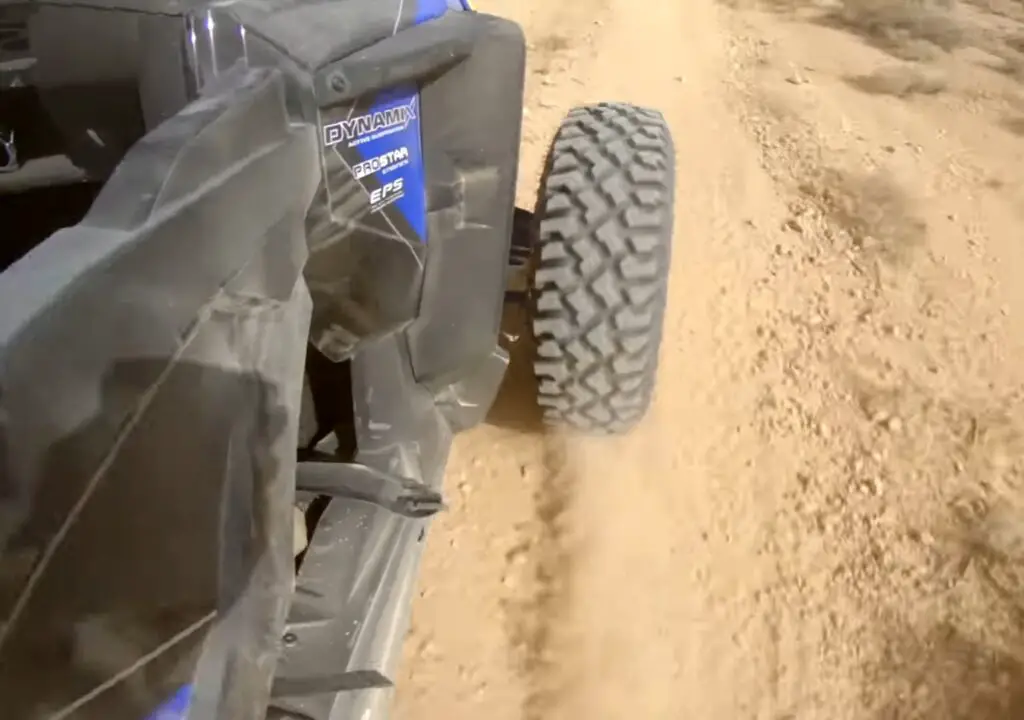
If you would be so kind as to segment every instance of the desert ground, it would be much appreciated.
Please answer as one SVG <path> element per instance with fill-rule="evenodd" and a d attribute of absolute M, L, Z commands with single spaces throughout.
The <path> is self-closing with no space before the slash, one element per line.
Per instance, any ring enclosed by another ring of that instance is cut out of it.
<path fill-rule="evenodd" d="M 1018 720 L 1024 717 L 1024 143 L 1024 4 L 1019 0 L 761 0 L 478 0 L 479 9 L 520 21 L 530 44 L 519 203 L 531 208 L 547 145 L 569 107 L 599 100 L 625 100 L 661 109 L 675 133 L 678 175 L 670 300 L 655 407 L 641 427 L 622 439 L 566 437 L 543 430 L 533 405 L 529 366 L 513 343 L 514 366 L 489 423 L 458 439 L 447 482 L 450 508 L 433 527 L 397 695 L 397 720 Z"/>

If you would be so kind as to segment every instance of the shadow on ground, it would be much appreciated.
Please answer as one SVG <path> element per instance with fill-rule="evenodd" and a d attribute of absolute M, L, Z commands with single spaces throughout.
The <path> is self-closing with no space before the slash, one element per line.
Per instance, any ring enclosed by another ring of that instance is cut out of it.
<path fill-rule="evenodd" d="M 1024 663 L 1021 658 L 1001 649 L 987 646 L 971 638 L 962 630 L 952 625 L 939 625 L 922 637 L 908 629 L 892 639 L 886 657 L 866 680 L 866 687 L 888 686 L 889 690 L 880 703 L 872 702 L 874 720 L 1018 720 L 1024 716 Z"/>
<path fill-rule="evenodd" d="M 940 74 L 915 67 L 898 66 L 882 68 L 870 74 L 846 78 L 846 82 L 853 87 L 870 95 L 885 95 L 902 98 L 906 98 L 916 95 L 935 95 L 946 89 L 947 85 L 946 79 Z"/>
<path fill-rule="evenodd" d="M 1024 118 L 1020 117 L 1015 118 L 1008 118 L 1003 123 L 1004 128 L 1013 133 L 1024 138 Z"/>
<path fill-rule="evenodd" d="M 902 60 L 928 60 L 960 47 L 968 41 L 968 34 L 962 24 L 953 16 L 954 0 L 846 0 L 829 6 L 810 0 L 722 0 L 723 4 L 736 9 L 756 9 L 851 33 L 859 37 L 867 44 Z"/>
<path fill-rule="evenodd" d="M 545 425 L 537 399 L 537 381 L 533 372 L 535 345 L 526 308 L 509 305 L 506 309 L 502 324 L 503 344 L 510 354 L 510 366 L 487 420 L 487 424 L 536 436 L 540 451 L 533 489 L 533 517 L 518 526 L 520 540 L 505 559 L 509 566 L 525 563 L 527 577 L 517 597 L 504 602 L 505 628 L 509 638 L 510 664 L 526 689 L 519 715 L 525 720 L 544 720 L 566 687 L 555 649 L 561 640 L 558 631 L 571 605 L 575 562 L 574 546 L 567 519 L 575 497 L 579 478 L 567 451 L 565 436 Z M 524 465 L 523 478 L 529 472 Z"/>
<path fill-rule="evenodd" d="M 845 0 L 840 8 L 824 12 L 813 20 L 818 24 L 851 33 L 859 37 L 867 44 L 902 60 L 928 60 L 962 46 L 968 42 L 968 34 L 963 26 L 952 14 L 953 2 L 923 2 L 911 0 Z"/>
<path fill-rule="evenodd" d="M 918 249 L 926 244 L 928 235 L 927 225 L 917 217 L 909 194 L 897 181 L 885 173 L 853 174 L 833 168 L 823 168 L 800 184 L 799 191 L 808 200 L 814 203 L 831 222 L 845 231 L 854 250 L 860 255 L 881 260 L 892 266 L 904 266 L 913 260 Z"/>
<path fill-rule="evenodd" d="M 873 717 L 877 720 L 1017 720 L 1024 717 L 1024 528 L 1021 506 L 1015 492 L 1000 499 L 980 495 L 954 504 L 957 529 L 953 564 L 957 580 L 939 595 L 945 616 L 924 632 L 907 624 L 896 626 L 885 642 L 886 652 L 865 679 L 865 693 L 875 696 Z M 877 688 L 884 688 L 880 703 Z"/>
<path fill-rule="evenodd" d="M 545 432 L 541 409 L 537 403 L 537 381 L 533 372 L 533 361 L 535 354 L 535 344 L 529 324 L 529 314 L 526 308 L 508 305 L 502 320 L 503 345 L 510 355 L 510 362 L 506 375 L 486 420 L 488 424 L 512 430 L 539 435 Z"/>

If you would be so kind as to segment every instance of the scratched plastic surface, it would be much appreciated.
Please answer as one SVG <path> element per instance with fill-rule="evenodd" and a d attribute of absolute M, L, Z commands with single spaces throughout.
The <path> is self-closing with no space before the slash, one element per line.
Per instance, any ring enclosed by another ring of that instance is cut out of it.
<path fill-rule="evenodd" d="M 316 130 L 291 121 L 285 110 L 283 81 L 272 71 L 240 71 L 215 92 L 150 134 L 130 152 L 81 224 L 59 232 L 0 275 L 0 697 L 8 718 L 144 718 L 197 673 L 213 682 L 195 690 L 195 717 L 257 717 L 266 705 L 273 660 L 256 640 L 276 637 L 284 621 L 292 573 L 290 507 L 293 501 L 298 410 L 311 301 L 300 273 L 306 257 L 303 217 L 318 180 Z M 265 622 L 263 633 L 229 637 L 233 624 Z M 245 143 L 225 143 L 225 137 L 252 126 Z"/>

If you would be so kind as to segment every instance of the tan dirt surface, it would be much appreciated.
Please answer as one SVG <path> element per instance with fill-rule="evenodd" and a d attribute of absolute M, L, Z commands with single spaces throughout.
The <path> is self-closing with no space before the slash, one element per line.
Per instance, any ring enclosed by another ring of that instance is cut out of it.
<path fill-rule="evenodd" d="M 669 307 L 656 404 L 643 426 L 623 439 L 561 438 L 538 425 L 523 344 L 490 423 L 458 439 L 449 474 L 450 509 L 432 530 L 397 700 L 397 720 L 1018 720 L 1024 717 L 1024 285 L 1024 9 L 1020 1 L 803 0 L 479 0 L 480 8 L 521 22 L 530 44 L 520 202 L 531 206 L 544 153 L 561 117 L 573 104 L 622 99 L 658 107 L 674 129 L 678 166 L 677 218 Z"/>

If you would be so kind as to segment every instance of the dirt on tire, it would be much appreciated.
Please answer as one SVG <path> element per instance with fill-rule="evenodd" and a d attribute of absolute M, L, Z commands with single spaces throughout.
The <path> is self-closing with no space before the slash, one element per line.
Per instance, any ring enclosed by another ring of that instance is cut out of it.
<path fill-rule="evenodd" d="M 659 375 L 651 413 L 632 433 L 622 438 L 583 438 L 546 431 L 536 404 L 528 334 L 511 322 L 513 367 L 488 424 L 458 439 L 448 477 L 450 508 L 433 527 L 397 697 L 397 719 L 501 720 L 618 719 L 791 720 L 1015 720 L 1024 716 L 1024 306 L 1024 7 L 1016 0 L 698 0 L 689 2 L 478 0 L 479 9 L 514 18 L 524 25 L 530 45 L 519 203 L 532 208 L 550 140 L 570 107 L 607 100 L 657 108 L 665 115 L 676 143 L 675 237 Z"/>

